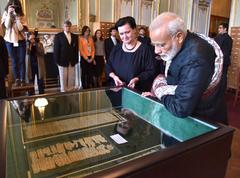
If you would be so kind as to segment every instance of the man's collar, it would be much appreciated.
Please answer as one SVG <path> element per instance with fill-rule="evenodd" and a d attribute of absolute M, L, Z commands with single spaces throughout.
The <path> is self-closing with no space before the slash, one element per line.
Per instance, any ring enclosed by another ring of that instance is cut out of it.
<path fill-rule="evenodd" d="M 67 35 L 71 34 L 71 32 L 67 32 L 65 31 L 63 32 Z"/>

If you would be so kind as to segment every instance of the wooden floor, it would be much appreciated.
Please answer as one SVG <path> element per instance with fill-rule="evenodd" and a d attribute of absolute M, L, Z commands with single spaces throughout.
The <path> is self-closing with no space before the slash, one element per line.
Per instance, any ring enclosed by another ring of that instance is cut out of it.
<path fill-rule="evenodd" d="M 236 128 L 235 131 L 233 139 L 232 146 L 231 151 L 232 149 L 232 155 L 230 160 L 229 160 L 227 172 L 225 178 L 240 178 L 240 130 Z M 240 115 L 239 118 L 240 120 Z"/>

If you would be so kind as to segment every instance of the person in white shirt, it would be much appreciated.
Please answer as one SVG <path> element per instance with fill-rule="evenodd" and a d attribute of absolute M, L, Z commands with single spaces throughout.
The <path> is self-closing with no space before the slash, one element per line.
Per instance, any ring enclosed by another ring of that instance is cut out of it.
<path fill-rule="evenodd" d="M 47 34 L 46 33 L 43 37 L 43 41 L 42 41 L 44 49 L 44 57 L 46 69 L 46 78 L 58 78 L 59 72 L 58 73 L 58 68 L 55 61 L 54 60 L 53 56 L 54 46 L 53 39 L 53 35 Z"/>

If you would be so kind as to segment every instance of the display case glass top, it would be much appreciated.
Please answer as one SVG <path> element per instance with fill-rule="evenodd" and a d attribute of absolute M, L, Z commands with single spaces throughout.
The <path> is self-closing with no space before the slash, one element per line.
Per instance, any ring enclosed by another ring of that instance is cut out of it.
<path fill-rule="evenodd" d="M 153 153 L 163 151 L 187 141 L 218 129 L 217 125 L 210 124 L 191 117 L 185 118 L 178 118 L 169 113 L 162 104 L 154 100 L 143 97 L 137 93 L 126 88 L 109 88 L 95 90 L 53 95 L 47 95 L 44 97 L 30 97 L 11 99 L 5 102 L 7 110 L 7 122 L 6 171 L 7 177 L 31 177 L 35 178 L 46 177 L 74 177 L 90 175 L 114 167 L 118 166 Z"/>

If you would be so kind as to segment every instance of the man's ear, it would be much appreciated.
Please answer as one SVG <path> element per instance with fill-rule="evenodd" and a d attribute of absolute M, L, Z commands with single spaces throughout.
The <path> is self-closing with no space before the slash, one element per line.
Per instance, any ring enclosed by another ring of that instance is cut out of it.
<path fill-rule="evenodd" d="M 184 39 L 184 33 L 182 32 L 177 32 L 176 37 L 179 43 L 182 43 Z"/>

